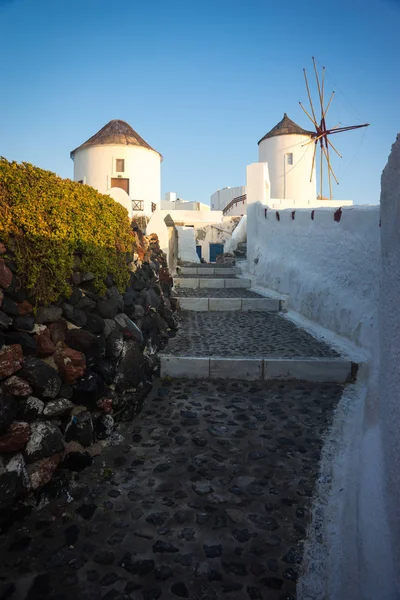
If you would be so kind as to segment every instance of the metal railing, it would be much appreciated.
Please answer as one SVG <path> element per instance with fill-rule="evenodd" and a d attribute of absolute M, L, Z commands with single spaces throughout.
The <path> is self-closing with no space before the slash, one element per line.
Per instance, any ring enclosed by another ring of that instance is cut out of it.
<path fill-rule="evenodd" d="M 143 211 L 144 209 L 144 201 L 142 200 L 132 200 L 132 210 L 135 211 Z"/>
<path fill-rule="evenodd" d="M 223 214 L 225 214 L 234 206 L 235 206 L 240 203 L 245 204 L 247 197 L 247 195 L 245 194 L 243 195 L 242 195 L 232 199 L 223 210 Z"/>

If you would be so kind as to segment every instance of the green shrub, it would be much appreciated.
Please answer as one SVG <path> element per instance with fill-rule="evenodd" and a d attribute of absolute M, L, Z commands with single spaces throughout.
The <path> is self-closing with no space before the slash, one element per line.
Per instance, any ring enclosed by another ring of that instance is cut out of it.
<path fill-rule="evenodd" d="M 68 281 L 73 271 L 74 253 L 81 255 L 81 271 L 91 271 L 95 277 L 94 284 L 99 293 L 105 292 L 104 279 L 110 272 L 119 289 L 123 291 L 129 279 L 129 272 L 124 255 L 136 245 L 136 238 L 131 229 L 126 209 L 109 197 L 101 194 L 89 186 L 61 178 L 49 171 L 45 171 L 26 163 L 19 164 L 0 157 L 0 240 L 12 244 L 20 281 L 31 293 L 37 304 L 48 304 L 70 294 L 71 290 Z"/>

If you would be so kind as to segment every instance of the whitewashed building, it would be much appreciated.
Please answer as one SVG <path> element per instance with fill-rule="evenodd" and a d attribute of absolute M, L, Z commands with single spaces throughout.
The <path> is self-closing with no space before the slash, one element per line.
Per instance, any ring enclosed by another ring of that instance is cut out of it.
<path fill-rule="evenodd" d="M 103 194 L 108 194 L 127 208 L 129 216 L 138 215 L 150 216 L 160 206 L 161 188 L 161 154 L 155 150 L 126 122 L 119 120 L 112 120 L 85 142 L 69 154 L 74 162 L 74 180 L 93 187 Z"/>
<path fill-rule="evenodd" d="M 285 112 L 283 119 L 258 142 L 260 163 L 268 163 L 270 186 L 270 198 L 288 199 L 296 201 L 308 201 L 316 200 L 316 180 L 315 165 L 312 164 L 314 148 L 314 143 L 309 143 L 315 136 L 315 132 L 306 131 L 290 119 Z"/>
<path fill-rule="evenodd" d="M 317 198 L 315 162 L 313 166 L 314 141 L 315 133 L 302 128 L 290 119 L 285 112 L 283 119 L 258 141 L 258 162 L 248 165 L 246 169 L 246 185 L 234 188 L 224 188 L 211 195 L 210 199 L 211 207 L 223 211 L 224 216 L 235 216 L 246 215 L 248 205 L 258 201 L 272 208 L 308 208 L 350 206 L 353 201 L 345 200 L 330 200 Z"/>
<path fill-rule="evenodd" d="M 201 202 L 185 200 L 177 196 L 176 192 L 166 192 L 164 198 L 165 199 L 161 199 L 160 208 L 163 210 L 181 210 L 186 211 L 190 210 L 195 211 L 211 211 L 210 205 Z"/>

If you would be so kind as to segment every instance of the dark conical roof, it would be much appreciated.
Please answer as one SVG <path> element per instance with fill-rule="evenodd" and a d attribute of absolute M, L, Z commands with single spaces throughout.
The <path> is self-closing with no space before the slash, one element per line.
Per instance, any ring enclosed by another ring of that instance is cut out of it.
<path fill-rule="evenodd" d="M 101 145 L 130 145 L 143 147 L 162 155 L 155 150 L 136 132 L 132 128 L 129 124 L 121 120 L 112 120 L 84 143 L 72 151 L 71 151 L 70 156 L 73 160 L 75 154 L 77 151 L 90 146 Z"/>
<path fill-rule="evenodd" d="M 303 129 L 288 117 L 285 112 L 283 119 L 261 139 L 258 143 L 259 144 L 264 140 L 273 137 L 283 135 L 289 135 L 296 134 L 301 135 L 314 136 L 315 132 L 308 131 Z"/>

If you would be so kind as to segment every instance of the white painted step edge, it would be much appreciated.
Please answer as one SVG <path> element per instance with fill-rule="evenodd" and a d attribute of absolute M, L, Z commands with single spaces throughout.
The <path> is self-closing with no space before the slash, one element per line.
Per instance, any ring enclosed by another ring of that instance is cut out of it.
<path fill-rule="evenodd" d="M 217 268 L 203 267 L 180 267 L 179 269 L 180 273 L 187 275 L 210 275 L 218 274 L 235 275 L 241 273 L 241 269 L 238 267 L 221 267 Z"/>
<path fill-rule="evenodd" d="M 161 377 L 184 378 L 217 378 L 255 380 L 300 380 L 312 382 L 330 383 L 346 383 L 354 376 L 355 366 L 350 360 L 343 358 L 277 358 L 273 357 L 255 358 L 220 358 L 162 355 L 160 356 L 161 364 Z"/>
<path fill-rule="evenodd" d="M 174 287 L 189 288 L 251 288 L 251 279 L 238 278 L 236 279 L 232 278 L 228 279 L 222 278 L 190 278 L 174 278 Z"/>
<path fill-rule="evenodd" d="M 280 312 L 280 302 L 278 299 L 266 298 L 218 298 L 206 297 L 190 298 L 178 297 L 179 303 L 182 310 L 195 311 L 255 311 Z"/>

